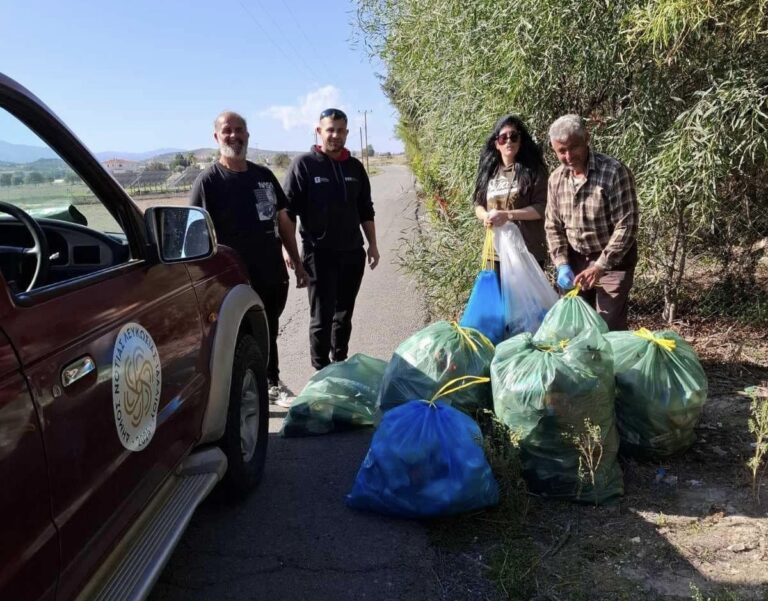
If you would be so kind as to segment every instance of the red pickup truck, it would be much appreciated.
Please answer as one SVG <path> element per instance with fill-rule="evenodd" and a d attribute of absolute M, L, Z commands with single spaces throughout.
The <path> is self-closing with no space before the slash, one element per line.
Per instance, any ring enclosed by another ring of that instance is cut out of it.
<path fill-rule="evenodd" d="M 148 594 L 198 505 L 221 479 L 228 492 L 241 495 L 257 484 L 263 471 L 268 435 L 268 405 L 265 372 L 267 329 L 262 303 L 249 284 L 246 271 L 232 250 L 218 246 L 208 213 L 188 206 L 154 207 L 142 212 L 119 184 L 74 135 L 39 99 L 13 80 L 0 73 L 0 483 L 0 600 L 141 599 Z"/>

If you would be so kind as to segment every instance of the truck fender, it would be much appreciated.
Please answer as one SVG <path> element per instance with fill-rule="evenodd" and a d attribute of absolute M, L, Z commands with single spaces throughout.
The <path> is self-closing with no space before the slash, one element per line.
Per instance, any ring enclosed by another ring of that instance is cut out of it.
<path fill-rule="evenodd" d="M 239 284 L 228 292 L 220 307 L 210 357 L 210 389 L 202 425 L 200 444 L 215 442 L 223 436 L 225 430 L 230 392 L 230 386 L 234 354 L 239 332 L 244 331 L 254 336 L 261 349 L 266 365 L 269 350 L 268 339 L 268 327 L 263 303 L 259 296 L 249 285 Z"/>

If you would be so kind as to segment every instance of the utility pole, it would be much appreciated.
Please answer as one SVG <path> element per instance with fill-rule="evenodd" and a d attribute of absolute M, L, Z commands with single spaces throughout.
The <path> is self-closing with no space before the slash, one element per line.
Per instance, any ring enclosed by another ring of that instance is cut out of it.
<path fill-rule="evenodd" d="M 368 144 L 367 133 L 367 113 L 373 110 L 367 110 L 357 111 L 365 116 L 364 117 L 365 141 L 365 154 L 364 152 L 366 170 L 369 170 Z"/>
<path fill-rule="evenodd" d="M 360 158 L 361 156 L 361 161 L 364 160 L 365 154 L 365 150 L 363 146 L 363 132 L 362 127 L 359 128 L 360 136 L 360 143 L 361 153 Z M 367 172 L 367 167 L 366 170 Z"/>

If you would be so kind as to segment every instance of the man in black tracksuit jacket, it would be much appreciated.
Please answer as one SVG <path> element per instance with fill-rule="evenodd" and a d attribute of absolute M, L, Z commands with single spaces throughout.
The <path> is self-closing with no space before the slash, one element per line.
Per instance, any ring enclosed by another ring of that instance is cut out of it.
<path fill-rule="evenodd" d="M 361 228 L 368 243 L 367 260 L 371 268 L 375 268 L 379 260 L 369 179 L 361 162 L 351 156 L 344 146 L 348 132 L 346 115 L 338 109 L 327 109 L 321 113 L 317 131 L 322 144 L 293 159 L 284 183 L 287 200 L 287 215 L 293 222 L 299 216 L 304 268 L 307 274 L 310 310 L 310 348 L 312 365 L 318 370 L 331 363 L 347 359 L 354 305 L 360 286 L 366 261 Z"/>

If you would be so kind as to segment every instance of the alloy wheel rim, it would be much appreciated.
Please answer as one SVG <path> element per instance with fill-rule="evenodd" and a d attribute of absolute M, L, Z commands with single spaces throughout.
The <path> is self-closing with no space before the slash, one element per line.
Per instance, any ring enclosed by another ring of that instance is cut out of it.
<path fill-rule="evenodd" d="M 250 461 L 255 452 L 258 440 L 259 412 L 259 395 L 256 377 L 254 373 L 251 369 L 247 369 L 242 382 L 240 405 L 240 430 L 241 450 L 243 461 L 246 463 Z"/>

